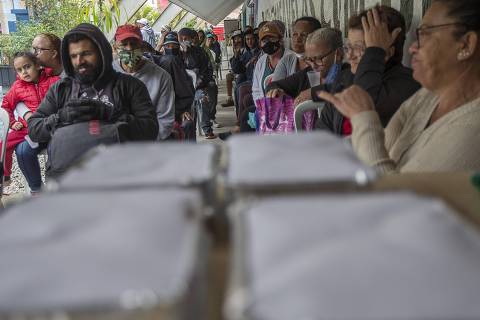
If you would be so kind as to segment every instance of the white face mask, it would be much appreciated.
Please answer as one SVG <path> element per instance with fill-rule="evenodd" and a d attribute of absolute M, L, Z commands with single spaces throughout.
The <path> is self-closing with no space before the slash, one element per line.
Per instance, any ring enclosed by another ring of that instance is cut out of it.
<path fill-rule="evenodd" d="M 187 52 L 192 45 L 193 44 L 189 41 L 184 41 L 180 42 L 180 50 L 183 52 Z"/>

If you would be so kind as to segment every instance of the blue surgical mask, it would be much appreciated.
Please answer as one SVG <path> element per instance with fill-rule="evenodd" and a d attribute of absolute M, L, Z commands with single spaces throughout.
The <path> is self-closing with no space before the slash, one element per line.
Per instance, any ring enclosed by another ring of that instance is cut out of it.
<path fill-rule="evenodd" d="M 336 62 L 336 56 L 335 59 L 334 63 L 330 68 L 328 72 L 325 80 L 326 84 L 332 84 L 336 79 L 341 70 L 341 64 Z"/>

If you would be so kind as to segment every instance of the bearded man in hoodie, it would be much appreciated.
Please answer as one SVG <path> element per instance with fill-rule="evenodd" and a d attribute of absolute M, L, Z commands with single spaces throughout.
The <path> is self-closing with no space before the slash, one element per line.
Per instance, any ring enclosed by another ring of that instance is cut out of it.
<path fill-rule="evenodd" d="M 114 71 L 112 65 L 112 47 L 102 32 L 94 25 L 83 23 L 68 32 L 64 37 L 61 48 L 62 60 L 67 77 L 59 81 L 51 88 L 35 113 L 28 118 L 29 136 L 31 140 L 40 144 L 37 149 L 27 145 L 18 156 L 20 167 L 26 168 L 24 172 L 30 187 L 38 190 L 41 180 L 37 157 L 43 146 L 48 146 L 47 176 L 55 176 L 61 174 L 87 151 L 100 144 L 109 144 L 135 140 L 156 140 L 159 130 L 155 110 L 146 87 L 138 78 Z"/>

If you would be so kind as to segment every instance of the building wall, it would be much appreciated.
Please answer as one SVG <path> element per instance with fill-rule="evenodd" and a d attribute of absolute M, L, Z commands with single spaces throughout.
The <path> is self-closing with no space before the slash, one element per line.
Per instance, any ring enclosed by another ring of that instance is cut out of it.
<path fill-rule="evenodd" d="M 399 10 L 405 17 L 408 31 L 405 49 L 405 56 L 404 63 L 409 64 L 409 58 L 407 54 L 408 47 L 414 38 L 415 29 L 419 24 L 426 9 L 430 4 L 432 0 L 255 0 L 256 14 L 256 24 L 262 21 L 277 19 L 285 22 L 288 27 L 293 21 L 302 16 L 313 16 L 319 19 L 325 25 L 329 25 L 343 31 L 347 30 L 348 21 L 349 17 L 353 14 L 373 6 L 378 3 L 389 5 Z"/>
<path fill-rule="evenodd" d="M 25 1 L 21 0 L 0 0 L 0 13 L 1 33 L 9 33 L 16 30 L 16 22 L 23 20 L 28 20 L 28 14 L 25 5 Z"/>

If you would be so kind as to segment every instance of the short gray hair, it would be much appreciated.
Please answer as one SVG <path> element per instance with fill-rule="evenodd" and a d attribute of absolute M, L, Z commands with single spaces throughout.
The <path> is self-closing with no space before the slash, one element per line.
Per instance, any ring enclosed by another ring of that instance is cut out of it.
<path fill-rule="evenodd" d="M 326 42 L 332 50 L 343 47 L 343 40 L 342 33 L 340 30 L 328 27 L 320 28 L 309 34 L 305 42 L 309 44 L 321 41 Z"/>

